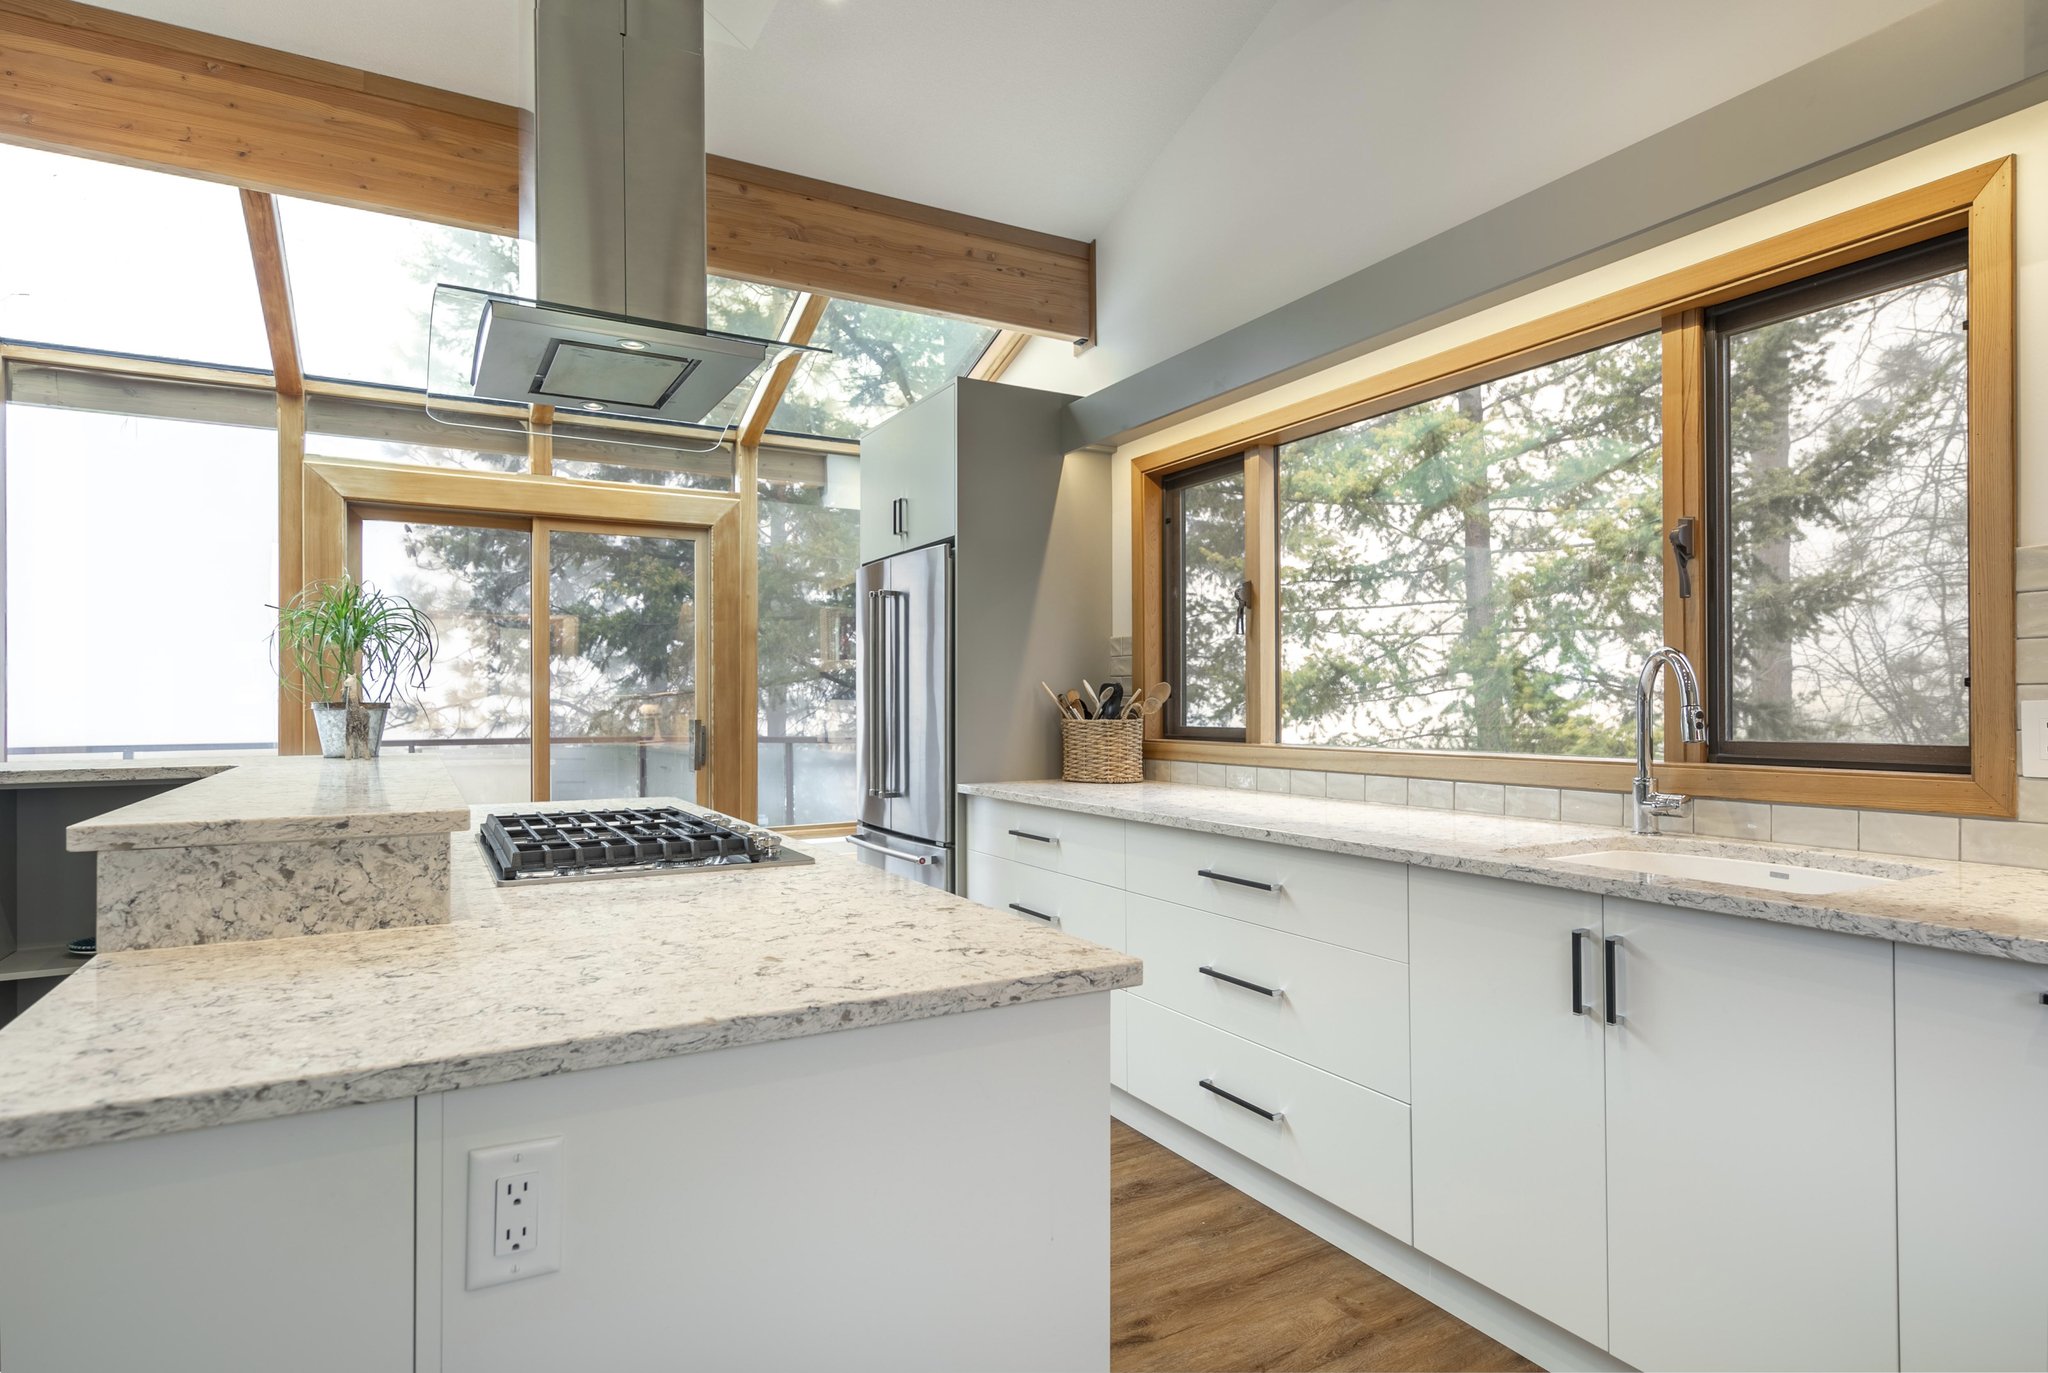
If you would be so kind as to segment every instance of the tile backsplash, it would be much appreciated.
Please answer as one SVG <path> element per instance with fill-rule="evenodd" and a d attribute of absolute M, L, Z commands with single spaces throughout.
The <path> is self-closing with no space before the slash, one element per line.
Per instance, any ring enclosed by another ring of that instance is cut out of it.
<path fill-rule="evenodd" d="M 1662 818 L 1661 832 L 1757 840 L 1885 854 L 2048 868 L 2048 779 L 2021 778 L 2017 819 L 2004 820 L 1696 798 L 1680 816 Z M 1618 827 L 1627 824 L 1626 793 L 1216 764 L 1150 760 L 1145 765 L 1147 779 L 1370 802 Z M 2048 699 L 2048 544 L 2017 550 L 2018 695 L 2023 699 Z"/>

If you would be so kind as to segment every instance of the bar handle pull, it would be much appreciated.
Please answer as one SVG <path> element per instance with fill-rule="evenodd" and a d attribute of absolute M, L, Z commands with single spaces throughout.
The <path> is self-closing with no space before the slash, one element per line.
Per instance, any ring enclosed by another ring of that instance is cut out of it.
<path fill-rule="evenodd" d="M 1583 945 L 1592 932 L 1585 928 L 1576 928 L 1571 933 L 1570 943 L 1571 973 L 1571 1012 L 1576 1016 L 1588 1015 L 1591 1009 L 1584 1001 L 1584 968 Z"/>
<path fill-rule="evenodd" d="M 1250 1112 L 1270 1122 L 1281 1122 L 1284 1117 L 1284 1112 L 1266 1109 L 1217 1085 L 1210 1079 L 1205 1078 L 1198 1081 L 1198 1085 L 1205 1090 Z"/>
<path fill-rule="evenodd" d="M 1198 972 L 1217 981 L 1248 990 L 1270 998 L 1279 998 L 1285 995 L 1284 989 L 1272 988 L 1226 973 L 1207 965 L 1200 965 Z"/>
<path fill-rule="evenodd" d="M 1016 829 L 1011 829 L 1006 832 L 1011 836 L 1043 844 L 1054 845 L 1058 843 L 1058 838 Z"/>
<path fill-rule="evenodd" d="M 1009 903 L 1009 909 L 1029 917 L 1057 926 L 1060 922 L 1056 916 L 1044 913 L 1017 903 Z"/>
<path fill-rule="evenodd" d="M 1620 936 L 1608 936 L 1604 942 L 1604 981 L 1605 1021 L 1610 1026 L 1619 1024 L 1622 1018 L 1618 1005 L 1618 969 L 1620 952 L 1623 941 Z"/>
<path fill-rule="evenodd" d="M 1198 869 L 1198 876 L 1210 880 L 1268 892 L 1278 892 L 1281 884 L 1264 882 L 1235 876 L 1211 870 L 1206 868 Z"/>

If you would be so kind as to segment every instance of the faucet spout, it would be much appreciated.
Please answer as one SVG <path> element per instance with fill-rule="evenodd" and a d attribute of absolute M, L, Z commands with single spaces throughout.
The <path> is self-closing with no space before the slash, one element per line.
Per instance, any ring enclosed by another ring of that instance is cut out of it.
<path fill-rule="evenodd" d="M 1686 743 L 1704 743 L 1709 735 L 1697 675 L 1687 657 L 1678 650 L 1665 645 L 1650 653 L 1638 674 L 1635 710 L 1637 774 L 1634 781 L 1631 811 L 1631 829 L 1636 834 L 1656 834 L 1655 816 L 1678 814 L 1687 798 L 1682 796 L 1656 792 L 1650 764 L 1651 704 L 1657 681 L 1668 667 L 1677 679 L 1680 695 L 1678 714 L 1681 736 Z"/>

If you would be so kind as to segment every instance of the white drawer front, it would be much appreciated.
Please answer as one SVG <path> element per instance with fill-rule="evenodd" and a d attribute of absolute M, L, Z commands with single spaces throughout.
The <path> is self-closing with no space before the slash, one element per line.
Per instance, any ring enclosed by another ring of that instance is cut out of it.
<path fill-rule="evenodd" d="M 1124 821 L 1023 805 L 977 796 L 968 798 L 968 846 L 973 851 L 1115 887 L 1124 887 Z"/>
<path fill-rule="evenodd" d="M 1407 1243 L 1411 1236 L 1409 1108 L 1397 1101 L 1197 1021 L 1145 999 L 1131 997 L 1127 1014 L 1128 1091 L 1273 1171 Z M 1200 1086 L 1204 1080 L 1282 1118 L 1273 1122 Z"/>
<path fill-rule="evenodd" d="M 1408 969 L 1406 964 L 1195 909 L 1132 894 L 1127 909 L 1128 951 L 1145 960 L 1146 979 L 1141 996 L 1405 1102 L 1409 1097 Z M 1280 994 L 1271 996 L 1227 979 L 1233 977 Z"/>
<path fill-rule="evenodd" d="M 1133 893 L 1191 906 L 1403 962 L 1407 960 L 1407 873 L 1403 865 L 1149 825 L 1130 824 L 1126 834 L 1126 888 Z"/>
<path fill-rule="evenodd" d="M 969 900 L 1043 922 L 1076 937 L 1121 950 L 1126 949 L 1126 896 L 1122 890 L 988 854 L 979 854 L 970 862 L 968 876 Z"/>
<path fill-rule="evenodd" d="M 986 854 L 976 854 L 968 869 L 969 899 L 1023 919 L 1045 923 L 1081 939 L 1121 950 L 1126 948 L 1125 894 L 1120 890 Z M 1125 1086 L 1126 992 L 1111 993 L 1110 1082 L 1117 1087 Z"/>

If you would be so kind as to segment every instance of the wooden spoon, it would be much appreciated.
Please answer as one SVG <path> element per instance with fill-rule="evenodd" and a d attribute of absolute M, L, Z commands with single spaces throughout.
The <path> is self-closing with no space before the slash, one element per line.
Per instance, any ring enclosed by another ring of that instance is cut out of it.
<path fill-rule="evenodd" d="M 1062 698 L 1041 680 L 1041 688 L 1052 701 L 1062 718 L 1070 718 L 1066 704 Z"/>

